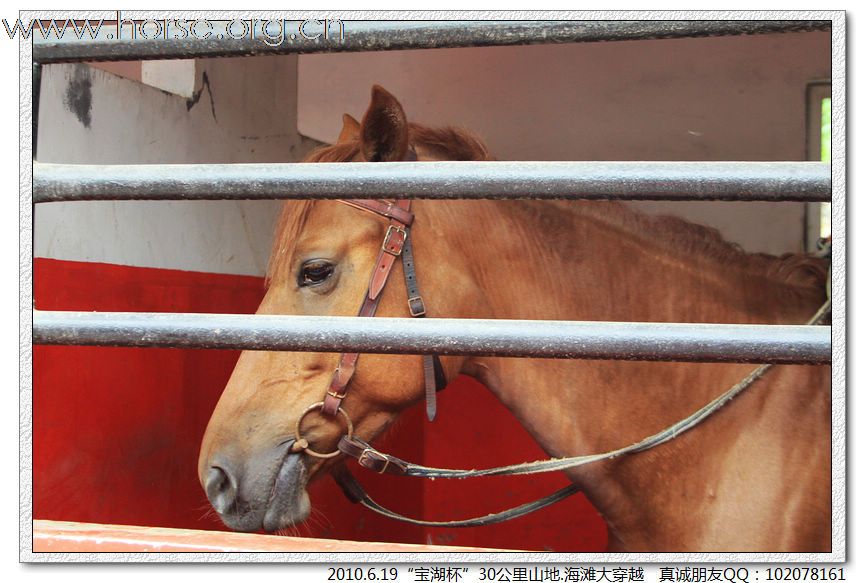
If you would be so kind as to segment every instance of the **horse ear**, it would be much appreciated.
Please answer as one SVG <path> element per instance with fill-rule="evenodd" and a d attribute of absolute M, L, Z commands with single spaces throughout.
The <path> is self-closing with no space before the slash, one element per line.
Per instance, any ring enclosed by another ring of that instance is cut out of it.
<path fill-rule="evenodd" d="M 345 113 L 343 116 L 343 126 L 336 143 L 342 143 L 357 140 L 360 134 L 360 123 L 349 114 Z"/>
<path fill-rule="evenodd" d="M 385 161 L 400 161 L 405 158 L 408 148 L 408 123 L 402 107 L 397 99 L 379 85 L 373 85 L 371 102 L 361 122 L 361 152 L 365 160 L 370 162 Z"/>

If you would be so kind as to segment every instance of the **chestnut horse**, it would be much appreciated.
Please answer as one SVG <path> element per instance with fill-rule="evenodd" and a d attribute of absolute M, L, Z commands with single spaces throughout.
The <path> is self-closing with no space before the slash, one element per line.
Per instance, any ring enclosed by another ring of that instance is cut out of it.
<path fill-rule="evenodd" d="M 824 301 L 826 268 L 820 261 L 802 256 L 775 257 L 745 253 L 713 230 L 670 217 L 650 218 L 620 203 L 512 201 L 416 201 L 412 237 L 417 269 L 430 317 L 779 324 L 804 324 Z M 649 451 L 567 471 L 608 522 L 610 551 L 760 551 L 813 552 L 830 550 L 830 399 L 828 366 L 777 366 L 701 426 Z M 464 374 L 480 379 L 517 418 L 550 456 L 563 457 L 607 451 L 635 442 L 682 419 L 743 378 L 755 365 L 531 359 L 443 356 L 446 378 Z M 198 470 L 204 491 L 226 525 L 239 531 L 276 530 L 305 520 L 311 509 L 306 483 L 331 471 L 340 460 L 322 460 L 291 451 L 296 421 L 311 404 L 321 401 L 337 363 L 336 354 L 245 351 L 241 356 L 204 435 Z M 276 233 L 261 314 L 356 315 L 384 236 L 388 221 L 336 201 L 286 202 Z M 311 162 L 400 161 L 415 151 L 419 160 L 491 160 L 484 144 L 468 132 L 452 128 L 435 129 L 408 122 L 399 101 L 376 85 L 361 124 L 346 114 L 338 141 L 311 154 Z M 363 354 L 342 407 L 353 420 L 356 435 L 370 441 L 425 394 L 421 357 Z M 315 413 L 304 418 L 304 437 L 319 451 L 331 451 L 344 431 L 341 420 Z M 382 295 L 378 315 L 409 317 L 398 264 Z"/>

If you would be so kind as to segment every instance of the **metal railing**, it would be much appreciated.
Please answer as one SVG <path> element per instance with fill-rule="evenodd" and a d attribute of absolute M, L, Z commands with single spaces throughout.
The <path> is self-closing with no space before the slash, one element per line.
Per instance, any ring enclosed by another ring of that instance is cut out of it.
<path fill-rule="evenodd" d="M 136 165 L 132 166 L 34 164 L 33 194 L 35 203 L 93 200 L 159 200 L 337 198 L 392 197 L 433 198 L 536 198 L 678 200 L 825 201 L 832 197 L 829 165 L 803 162 L 476 162 L 337 164 Z M 363 319 L 327 317 L 49 312 L 34 312 L 33 343 L 341 352 L 422 353 L 578 358 L 728 362 L 830 363 L 830 327 L 539 321 Z M 168 58 L 299 52 L 351 51 L 643 39 L 828 29 L 828 21 L 757 21 L 536 22 L 352 23 L 342 44 L 245 45 L 239 41 L 70 42 L 34 44 L 34 60 L 40 63 L 82 60 Z"/>
<path fill-rule="evenodd" d="M 807 362 L 828 363 L 831 357 L 831 337 L 829 327 L 774 325 L 699 324 L 619 322 L 512 320 L 372 318 L 298 316 L 251 316 L 224 314 L 37 312 L 34 317 L 34 342 L 46 344 L 264 350 L 325 352 L 329 351 L 394 354 L 423 354 L 563 358 L 716 362 L 787 363 Z"/>
<path fill-rule="evenodd" d="M 308 36 L 322 35 L 315 39 L 302 36 L 299 30 L 276 41 L 274 35 L 267 36 L 258 23 L 258 35 L 254 38 L 252 26 L 242 38 L 235 39 L 225 35 L 220 39 L 213 33 L 207 38 L 195 38 L 190 33 L 184 38 L 162 38 L 110 39 L 106 36 L 117 27 L 105 26 L 103 38 L 79 40 L 71 35 L 62 40 L 34 39 L 33 58 L 36 63 L 112 60 L 138 60 L 335 52 L 350 52 L 590 42 L 659 39 L 830 30 L 831 21 L 726 20 L 608 21 L 482 21 L 357 21 L 345 20 L 330 28 L 326 39 L 322 30 Z M 202 37 L 211 31 L 202 29 Z M 293 23 L 298 29 L 303 21 Z"/>
<path fill-rule="evenodd" d="M 34 163 L 33 202 L 88 200 L 150 200 L 368 198 L 373 191 L 378 198 L 476 199 L 555 199 L 825 201 L 831 200 L 830 165 L 816 162 L 409 162 L 364 164 L 340 163 L 240 164 L 77 165 Z"/>

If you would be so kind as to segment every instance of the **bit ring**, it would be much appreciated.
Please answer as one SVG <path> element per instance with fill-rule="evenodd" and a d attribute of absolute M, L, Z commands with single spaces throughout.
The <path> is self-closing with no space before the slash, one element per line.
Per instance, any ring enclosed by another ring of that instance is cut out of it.
<path fill-rule="evenodd" d="M 310 405 L 301 415 L 298 419 L 295 426 L 295 434 L 296 444 L 303 444 L 299 446 L 305 453 L 311 456 L 325 459 L 335 457 L 341 453 L 339 449 L 328 453 L 321 453 L 316 451 L 309 447 L 307 440 L 301 438 L 301 425 L 305 417 L 309 414 L 320 409 L 324 405 L 323 401 Z M 353 435 L 353 424 L 350 418 L 343 408 L 337 410 L 343 417 L 345 421 L 347 430 L 346 436 L 350 439 Z"/>

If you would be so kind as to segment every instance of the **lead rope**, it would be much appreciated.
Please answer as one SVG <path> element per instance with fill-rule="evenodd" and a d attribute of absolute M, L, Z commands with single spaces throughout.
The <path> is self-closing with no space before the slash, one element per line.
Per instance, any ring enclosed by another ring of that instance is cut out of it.
<path fill-rule="evenodd" d="M 469 470 L 434 468 L 410 463 L 374 449 L 371 445 L 357 438 L 342 437 L 339 444 L 340 451 L 356 459 L 361 466 L 383 473 L 432 478 L 468 478 L 499 475 L 526 475 L 570 469 L 596 462 L 615 458 L 625 454 L 642 452 L 662 444 L 695 427 L 749 387 L 769 370 L 774 364 L 764 364 L 755 369 L 743 379 L 712 401 L 682 420 L 663 430 L 636 443 L 606 453 L 545 460 L 479 470 Z M 387 509 L 374 501 L 342 464 L 334 470 L 333 477 L 350 500 L 389 518 L 417 525 L 436 527 L 465 527 L 489 525 L 513 519 L 558 502 L 578 492 L 580 488 L 572 484 L 538 500 L 514 508 L 480 517 L 449 521 L 430 521 L 411 518 Z M 827 300 L 805 325 L 820 325 L 831 311 L 831 296 L 827 281 Z"/>

